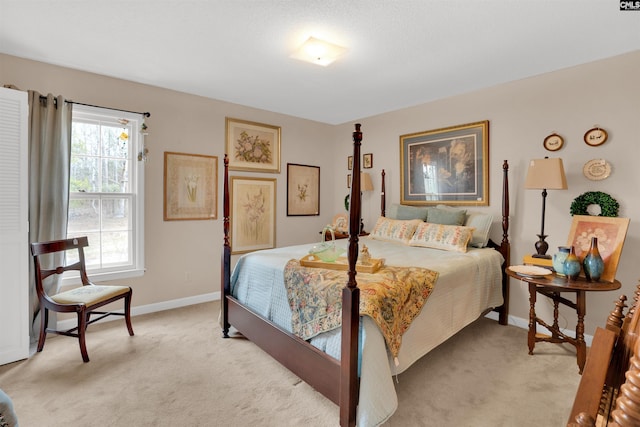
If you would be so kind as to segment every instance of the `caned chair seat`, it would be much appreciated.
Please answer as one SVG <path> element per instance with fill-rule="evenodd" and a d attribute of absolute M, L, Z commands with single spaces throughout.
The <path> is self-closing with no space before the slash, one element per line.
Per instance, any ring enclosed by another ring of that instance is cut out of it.
<path fill-rule="evenodd" d="M 85 333 L 88 325 L 108 316 L 124 316 L 127 328 L 130 336 L 134 335 L 130 317 L 132 290 L 129 286 L 105 285 L 95 285 L 87 278 L 83 248 L 89 246 L 87 237 L 76 238 L 31 244 L 31 251 L 34 258 L 36 290 L 39 300 L 41 316 L 41 325 L 37 349 L 38 353 L 42 351 L 47 333 L 54 333 L 78 338 L 83 361 L 89 361 L 85 340 Z M 50 276 L 63 274 L 69 271 L 75 271 L 79 274 L 83 286 L 51 295 L 47 293 L 43 284 L 44 280 Z M 48 310 L 59 312 L 77 312 L 78 323 L 76 327 L 65 331 L 56 330 L 48 327 Z M 76 250 L 78 262 L 67 264 L 65 260 L 58 262 L 58 266 L 43 268 L 40 257 L 49 254 L 63 253 L 69 256 L 69 252 Z M 114 312 L 98 311 L 96 309 L 119 300 L 124 300 L 124 312 Z M 92 315 L 100 315 L 92 319 Z"/>

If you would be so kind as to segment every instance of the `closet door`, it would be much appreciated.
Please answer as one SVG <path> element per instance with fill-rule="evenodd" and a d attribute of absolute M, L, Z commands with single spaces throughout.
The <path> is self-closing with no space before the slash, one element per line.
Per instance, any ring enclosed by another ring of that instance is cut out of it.
<path fill-rule="evenodd" d="M 30 258 L 28 244 L 28 102 L 26 92 L 4 88 L 0 88 L 0 365 L 27 358 L 29 354 L 29 317 L 28 312 L 29 302 L 29 266 Z"/>

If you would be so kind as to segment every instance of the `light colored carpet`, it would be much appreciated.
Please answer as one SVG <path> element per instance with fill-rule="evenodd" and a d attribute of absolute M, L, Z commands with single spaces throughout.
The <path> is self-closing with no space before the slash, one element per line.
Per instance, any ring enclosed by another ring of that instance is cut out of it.
<path fill-rule="evenodd" d="M 50 335 L 42 352 L 27 360 L 0 366 L 0 387 L 12 397 L 21 427 L 102 426 L 338 426 L 338 408 L 244 338 L 222 339 L 217 320 L 220 303 L 212 302 L 133 318 L 135 337 L 129 337 L 122 320 L 90 326 L 87 340 L 90 362 L 83 364 L 76 339 Z M 399 408 L 385 426 L 492 427 L 506 426 L 559 427 L 565 425 L 579 380 L 573 348 L 539 342 L 534 356 L 527 355 L 526 331 L 512 326 L 504 327 L 489 319 L 480 319 L 423 358 L 398 378 Z"/>

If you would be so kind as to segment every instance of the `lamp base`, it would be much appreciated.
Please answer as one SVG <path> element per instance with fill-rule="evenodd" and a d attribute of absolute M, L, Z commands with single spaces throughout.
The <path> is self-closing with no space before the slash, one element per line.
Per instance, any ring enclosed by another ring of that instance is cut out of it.
<path fill-rule="evenodd" d="M 539 239 L 540 240 L 535 243 L 535 246 L 537 254 L 533 255 L 534 257 L 539 258 L 550 258 L 550 256 L 546 255 L 549 246 L 545 239 L 548 236 L 543 234 L 538 234 Z"/>
<path fill-rule="evenodd" d="M 532 254 L 533 259 L 534 258 L 546 259 L 550 259 L 553 258 L 549 255 L 545 254 Z"/>

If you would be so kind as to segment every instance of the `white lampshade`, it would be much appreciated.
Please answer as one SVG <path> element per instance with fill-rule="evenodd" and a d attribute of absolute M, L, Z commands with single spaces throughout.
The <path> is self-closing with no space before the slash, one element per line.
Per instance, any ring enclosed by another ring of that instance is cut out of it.
<path fill-rule="evenodd" d="M 562 158 L 545 158 L 543 159 L 534 159 L 530 161 L 525 184 L 525 189 L 545 189 L 562 190 L 567 189 L 567 182 L 563 166 Z"/>

